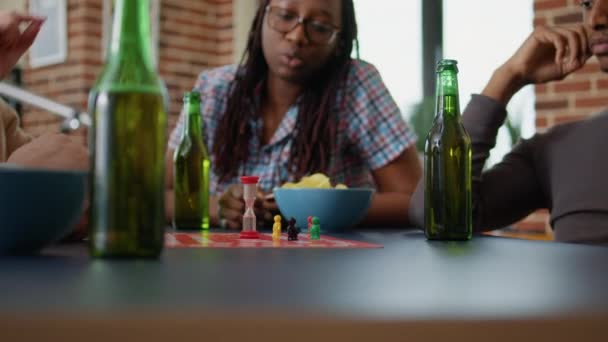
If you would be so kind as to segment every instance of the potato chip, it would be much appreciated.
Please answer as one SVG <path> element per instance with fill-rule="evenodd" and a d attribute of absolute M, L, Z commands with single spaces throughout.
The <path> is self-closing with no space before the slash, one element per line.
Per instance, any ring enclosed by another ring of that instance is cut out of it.
<path fill-rule="evenodd" d="M 330 180 L 325 174 L 321 173 L 315 173 L 315 174 L 308 176 L 303 177 L 299 182 L 295 183 L 287 182 L 281 187 L 286 188 L 312 188 L 331 189 L 332 187 Z M 334 188 L 339 189 L 349 189 L 345 184 L 339 184 Z"/>
<path fill-rule="evenodd" d="M 283 184 L 282 188 L 298 188 L 298 184 L 289 182 L 288 182 L 284 184 Z"/>

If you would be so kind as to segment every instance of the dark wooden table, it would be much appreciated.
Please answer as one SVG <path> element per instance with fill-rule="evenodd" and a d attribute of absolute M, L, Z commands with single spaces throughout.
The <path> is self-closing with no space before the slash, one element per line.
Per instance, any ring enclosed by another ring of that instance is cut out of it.
<path fill-rule="evenodd" d="M 341 236 L 382 244 L 384 249 L 335 249 L 170 249 L 158 260 L 90 260 L 85 245 L 65 245 L 49 248 L 38 256 L 0 258 L 0 341 L 35 339 L 133 341 L 133 335 L 149 341 L 234 339 L 295 341 L 334 340 L 429 340 L 503 341 L 521 339 L 582 340 L 608 340 L 608 248 L 478 236 L 469 242 L 427 242 L 421 233 L 409 231 L 361 232 Z"/>

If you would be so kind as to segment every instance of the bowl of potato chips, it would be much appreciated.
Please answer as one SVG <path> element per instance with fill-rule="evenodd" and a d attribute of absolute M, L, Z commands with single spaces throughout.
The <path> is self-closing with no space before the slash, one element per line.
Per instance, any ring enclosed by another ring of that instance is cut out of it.
<path fill-rule="evenodd" d="M 282 216 L 287 220 L 292 217 L 296 219 L 296 223 L 302 232 L 307 230 L 308 216 L 319 217 L 322 232 L 342 232 L 356 225 L 362 220 L 370 206 L 374 190 L 369 188 L 349 188 L 342 184 L 333 185 L 328 177 L 321 173 L 317 173 L 303 178 L 298 183 L 285 183 L 282 187 L 273 189 L 274 197 Z"/>

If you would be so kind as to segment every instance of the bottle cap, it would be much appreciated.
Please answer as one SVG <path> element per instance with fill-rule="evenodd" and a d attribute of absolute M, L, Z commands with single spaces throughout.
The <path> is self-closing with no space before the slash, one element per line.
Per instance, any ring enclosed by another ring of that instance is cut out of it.
<path fill-rule="evenodd" d="M 457 73 L 458 73 L 458 69 L 457 64 L 459 63 L 455 60 L 447 59 L 446 59 L 439 61 L 437 64 L 437 73 L 440 73 L 444 71 L 453 71 Z"/>
<path fill-rule="evenodd" d="M 184 95 L 183 100 L 184 102 L 195 101 L 200 101 L 200 93 L 195 91 L 190 91 L 192 92 L 185 92 Z"/>
<path fill-rule="evenodd" d="M 242 176 L 241 179 L 241 183 L 244 184 L 257 184 L 259 180 L 259 177 L 257 176 Z"/>

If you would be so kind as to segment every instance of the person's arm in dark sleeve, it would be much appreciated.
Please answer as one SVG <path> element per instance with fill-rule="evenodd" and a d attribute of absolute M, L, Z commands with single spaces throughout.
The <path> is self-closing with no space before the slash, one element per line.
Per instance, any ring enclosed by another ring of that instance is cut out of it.
<path fill-rule="evenodd" d="M 473 155 L 472 166 L 473 216 L 473 227 L 475 231 L 489 230 L 503 227 L 513 223 L 525 217 L 542 205 L 542 193 L 538 178 L 534 159 L 536 146 L 539 141 L 538 137 L 521 141 L 505 156 L 501 162 L 484 172 L 483 170 L 491 149 L 495 147 L 497 133 L 506 116 L 506 111 L 503 105 L 491 98 L 480 95 L 473 95 L 473 99 L 463 115 L 463 123 L 471 138 Z"/>
<path fill-rule="evenodd" d="M 499 228 L 514 222 L 524 217 L 539 207 L 542 202 L 542 198 L 533 160 L 535 139 L 520 142 L 499 164 L 483 173 L 483 169 L 491 149 L 495 146 L 497 133 L 506 116 L 505 106 L 492 98 L 480 95 L 473 95 L 472 99 L 463 114 L 463 123 L 471 138 L 472 144 L 472 180 L 473 202 L 473 225 L 475 231 Z M 418 227 L 424 227 L 424 180 L 420 180 L 412 199 L 409 211 L 411 222 Z"/>
<path fill-rule="evenodd" d="M 501 163 L 484 173 L 482 171 L 490 150 L 494 145 L 498 128 L 506 116 L 505 108 L 512 96 L 525 86 L 531 84 L 541 84 L 562 79 L 584 66 L 592 55 L 589 47 L 587 34 L 583 26 L 577 25 L 567 28 L 540 26 L 535 29 L 515 53 L 503 65 L 496 69 L 482 93 L 484 97 L 475 95 L 463 115 L 463 122 L 473 141 L 473 167 L 472 171 L 473 183 L 474 229 L 481 230 L 496 228 L 514 222 L 537 208 L 548 206 L 544 200 L 536 172 L 535 153 L 543 148 L 542 136 L 519 144 L 504 159 Z M 409 207 L 410 221 L 420 228 L 424 225 L 424 189 L 422 181 L 417 187 Z"/>

